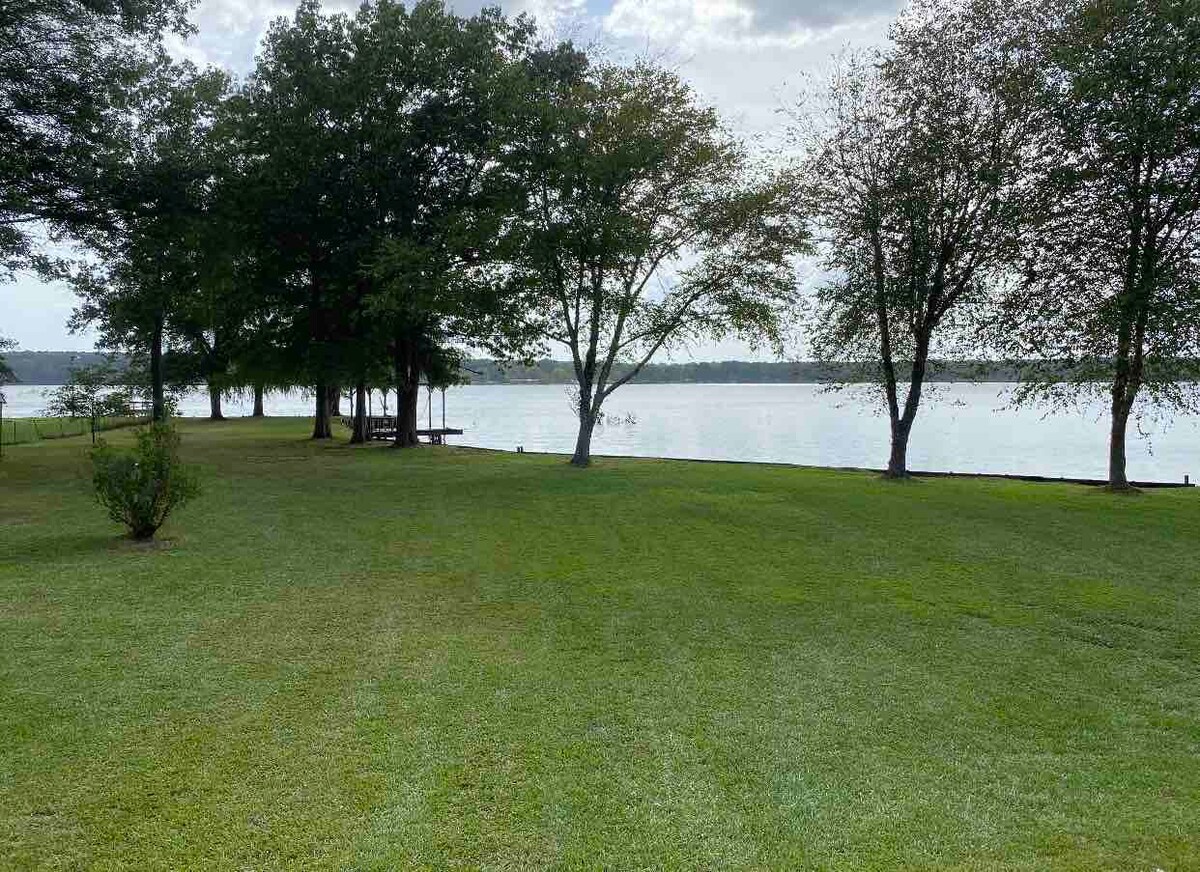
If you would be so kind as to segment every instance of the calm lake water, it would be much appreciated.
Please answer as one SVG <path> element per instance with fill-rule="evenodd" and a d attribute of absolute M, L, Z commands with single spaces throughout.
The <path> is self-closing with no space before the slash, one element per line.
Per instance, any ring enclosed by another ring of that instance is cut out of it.
<path fill-rule="evenodd" d="M 607 424 L 598 431 L 592 447 L 597 454 L 797 463 L 818 465 L 880 467 L 886 462 L 888 439 L 887 419 L 876 412 L 875 395 L 859 389 L 834 394 L 817 385 L 634 385 L 621 387 L 609 400 L 605 411 L 620 422 Z M 915 469 L 966 472 L 1014 473 L 1074 477 L 1105 477 L 1107 422 L 1103 405 L 1096 403 L 1070 414 L 1007 408 L 1007 384 L 956 384 L 939 386 L 931 403 L 919 413 L 910 445 L 910 466 Z M 452 389 L 446 393 L 446 424 L 467 431 L 451 443 L 489 448 L 570 453 L 574 446 L 575 425 L 565 385 L 476 385 Z M 1180 481 L 1185 474 L 1200 477 L 1200 417 L 1143 422 L 1141 433 L 1131 433 L 1129 455 L 1130 477 L 1143 480 Z M 4 389 L 8 402 L 4 416 L 32 416 L 45 406 L 43 386 L 11 385 Z M 267 395 L 266 410 L 269 415 L 311 415 L 311 401 L 299 391 Z M 208 415 L 208 395 L 198 390 L 184 399 L 180 413 L 189 416 Z M 250 398 L 226 400 L 226 416 L 250 414 Z M 440 424 L 441 398 L 433 394 L 433 423 Z M 427 422 L 427 395 L 422 393 L 420 422 Z M 380 396 L 376 392 L 373 410 L 380 413 Z"/>

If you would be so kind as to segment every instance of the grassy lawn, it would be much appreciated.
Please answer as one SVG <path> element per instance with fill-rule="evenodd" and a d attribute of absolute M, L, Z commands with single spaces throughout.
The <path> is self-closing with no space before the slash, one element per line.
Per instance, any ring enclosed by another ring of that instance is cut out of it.
<path fill-rule="evenodd" d="M 63 438 L 91 434 L 91 421 L 87 418 L 35 417 L 10 418 L 6 415 L 0 423 L 0 433 L 5 447 L 16 444 L 21 444 L 43 440 Z M 98 432 L 138 425 L 141 419 L 122 417 L 115 418 L 98 418 L 96 424 Z"/>
<path fill-rule="evenodd" d="M 582 472 L 556 458 L 423 448 L 409 452 L 308 443 L 303 421 L 187 423 L 183 450 L 203 471 L 205 494 L 166 525 L 160 546 L 124 541 L 90 496 L 85 439 L 56 440 L 8 450 L 0 468 L 0 866 L 7 868 L 265 869 L 632 868 L 1200 870 L 1200 493 L 1175 490 L 1122 498 L 1082 487 L 952 479 L 893 485 L 862 474 L 645 460 L 605 460 Z"/>

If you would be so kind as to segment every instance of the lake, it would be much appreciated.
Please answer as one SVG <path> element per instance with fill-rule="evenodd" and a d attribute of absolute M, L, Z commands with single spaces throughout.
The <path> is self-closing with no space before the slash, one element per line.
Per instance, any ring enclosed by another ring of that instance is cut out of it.
<path fill-rule="evenodd" d="M 818 385 L 788 384 L 633 384 L 619 389 L 609 400 L 605 412 L 618 420 L 597 430 L 592 449 L 597 454 L 878 467 L 886 463 L 888 440 L 887 418 L 876 412 L 875 395 L 860 389 L 833 393 Z M 919 413 L 910 443 L 909 462 L 913 469 L 1101 478 L 1106 476 L 1107 418 L 1103 402 L 1092 403 L 1077 413 L 1047 415 L 1045 409 L 1007 409 L 1009 384 L 961 384 L 938 385 L 933 400 Z M 446 395 L 447 424 L 467 431 L 451 443 L 488 448 L 569 453 L 574 447 L 575 426 L 566 385 L 474 385 L 450 389 Z M 1131 431 L 1129 446 L 1130 478 L 1165 481 L 1200 476 L 1200 418 L 1180 416 L 1171 421 L 1143 422 L 1142 432 Z M 12 385 L 3 388 L 8 400 L 4 416 L 32 416 L 45 406 L 44 386 Z M 265 407 L 269 415 L 311 415 L 311 401 L 298 391 L 268 394 Z M 207 416 L 208 396 L 198 389 L 183 399 L 181 415 Z M 226 416 L 250 414 L 250 398 L 227 399 Z M 440 424 L 441 398 L 433 394 L 433 423 Z M 420 421 L 427 422 L 427 395 L 422 392 Z M 380 413 L 380 396 L 376 392 L 373 409 Z"/>

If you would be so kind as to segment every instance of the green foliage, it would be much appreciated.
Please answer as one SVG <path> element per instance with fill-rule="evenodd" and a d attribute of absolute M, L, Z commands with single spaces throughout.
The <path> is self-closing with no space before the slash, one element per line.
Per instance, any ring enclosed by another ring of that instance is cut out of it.
<path fill-rule="evenodd" d="M 465 17 L 441 0 L 368 2 L 353 12 L 326 12 L 313 0 L 271 24 L 253 72 L 238 90 L 224 73 L 171 61 L 158 38 L 164 27 L 186 31 L 186 2 L 33 0 L 1 9 L 0 84 L 0 212 L 0 261 L 30 260 L 22 226 L 35 219 L 84 241 L 97 257 L 72 275 L 82 299 L 74 324 L 99 328 L 103 343 L 146 359 L 156 419 L 164 416 L 172 357 L 178 383 L 207 382 L 215 397 L 240 386 L 311 386 L 320 398 L 339 386 L 393 382 L 411 419 L 420 381 L 446 382 L 463 347 L 526 362 L 561 343 L 578 387 L 579 462 L 587 463 L 590 429 L 611 391 L 640 376 L 660 351 L 730 334 L 780 350 L 804 304 L 794 262 L 818 235 L 829 281 L 816 294 L 815 349 L 825 360 L 863 364 L 852 376 L 882 381 L 892 430 L 892 469 L 904 472 L 907 441 L 935 360 L 986 359 L 998 351 L 1031 366 L 1032 389 L 1112 382 L 1115 450 L 1139 392 L 1149 389 L 1182 408 L 1200 405 L 1200 125 L 1200 30 L 1193 0 L 913 1 L 893 25 L 887 49 L 850 59 L 834 80 L 827 115 L 806 113 L 803 170 L 791 173 L 759 160 L 675 72 L 653 63 L 601 64 L 569 43 L 539 47 L 534 22 L 489 8 Z M 314 434 L 328 436 L 321 401 Z"/>
<path fill-rule="evenodd" d="M 199 494 L 199 484 L 196 475 L 180 461 L 178 454 L 179 436 L 170 424 L 156 422 L 136 432 L 137 445 L 132 451 L 117 449 L 103 441 L 92 452 L 93 482 L 97 499 L 106 509 L 113 520 L 128 527 L 132 538 L 142 540 L 151 539 L 171 512 Z"/>
<path fill-rule="evenodd" d="M 434 365 L 443 345 L 457 339 L 493 349 L 519 319 L 501 311 L 488 287 L 463 282 L 455 267 L 485 244 L 495 220 L 488 169 L 511 132 L 515 69 L 533 35 L 529 22 L 510 22 L 490 8 L 470 18 L 452 14 L 440 0 L 421 0 L 410 7 L 387 1 L 363 5 L 354 15 L 323 13 L 317 3 L 303 2 L 292 17 L 273 23 L 257 66 L 237 103 L 244 149 L 248 255 L 269 319 L 270 342 L 295 378 L 312 384 L 376 380 L 391 368 L 395 382 L 413 384 Z"/>
<path fill-rule="evenodd" d="M 346 69 L 351 53 L 345 14 L 323 15 L 317 2 L 302 2 L 291 18 L 279 18 L 270 25 L 255 69 L 234 103 L 244 179 L 233 195 L 246 219 L 247 234 L 244 241 L 253 273 L 249 286 L 270 316 L 255 356 L 260 369 L 270 369 L 273 348 L 279 351 L 278 367 L 291 373 L 296 383 L 314 385 L 318 376 L 336 371 L 338 342 L 347 332 L 346 280 L 355 268 L 355 254 L 370 241 L 359 241 L 366 202 L 357 183 L 351 100 L 359 92 L 337 76 Z"/>
<path fill-rule="evenodd" d="M 72 369 L 66 384 L 47 393 L 48 402 L 44 414 L 51 417 L 82 418 L 124 417 L 131 415 L 132 401 L 130 393 L 124 382 L 125 375 L 110 360 L 103 363 Z"/>
<path fill-rule="evenodd" d="M 0 4 L 0 282 L 17 267 L 47 266 L 45 258 L 38 258 L 31 231 L 40 221 L 58 231 L 74 232 L 105 223 L 109 215 L 95 196 L 106 186 L 96 158 L 119 142 L 128 88 L 139 76 L 148 46 L 157 45 L 164 29 L 186 34 L 189 0 L 22 0 Z"/>
<path fill-rule="evenodd" d="M 930 356 L 963 357 L 978 352 L 979 325 L 989 319 L 992 293 L 1005 282 L 1017 255 L 1026 213 L 1026 158 L 1037 131 L 1037 73 L 1029 24 L 1032 3 L 1003 7 L 987 1 L 925 0 L 912 4 L 890 30 L 890 44 L 883 50 L 846 58 L 831 80 L 823 116 L 804 117 L 796 133 L 808 153 L 805 169 L 807 188 L 821 237 L 824 265 L 833 278 L 818 290 L 812 327 L 814 350 L 823 361 L 858 360 L 883 385 L 892 435 L 891 475 L 905 475 L 907 442 L 920 404 Z"/>
<path fill-rule="evenodd" d="M 224 286 L 230 248 L 214 204 L 216 184 L 229 160 L 227 133 L 220 125 L 229 82 L 225 73 L 212 69 L 200 71 L 188 63 L 176 63 L 160 53 L 131 92 L 120 146 L 107 156 L 105 204 L 112 220 L 86 236 L 86 241 L 99 258 L 96 264 L 80 265 L 71 278 L 81 299 L 71 324 L 76 328 L 87 326 L 99 329 L 101 346 L 131 350 L 148 359 L 156 417 L 162 417 L 163 355 L 173 339 L 185 346 L 198 341 L 195 333 L 213 325 L 204 320 L 204 314 L 216 314 L 203 304 L 205 295 L 213 284 Z"/>
<path fill-rule="evenodd" d="M 645 62 L 627 67 L 561 63 L 533 64 L 515 146 L 506 153 L 504 167 L 521 199 L 500 248 L 507 277 L 527 291 L 529 316 L 543 341 L 563 345 L 571 355 L 579 391 L 579 444 L 574 463 L 587 464 L 591 429 L 608 395 L 632 378 L 662 349 L 731 334 L 780 348 L 784 326 L 798 298 L 792 257 L 808 249 L 795 180 L 757 166 L 711 108 L 704 106 L 678 74 Z M 625 375 L 614 376 L 617 363 L 630 364 Z"/>
<path fill-rule="evenodd" d="M 10 365 L 6 360 L 4 352 L 8 351 L 16 347 L 16 343 L 12 340 L 0 335 L 0 385 L 17 380 Z"/>
<path fill-rule="evenodd" d="M 1028 185 L 1038 195 L 1024 240 L 1023 283 L 1005 298 L 1004 316 L 997 325 L 997 342 L 1011 356 L 1050 362 L 1027 368 L 1026 399 L 1073 406 L 1080 393 L 1105 392 L 1112 398 L 1111 474 L 1115 485 L 1123 484 L 1125 426 L 1131 415 L 1136 416 L 1139 398 L 1151 395 L 1157 408 L 1200 410 L 1200 175 L 1200 17 L 1194 0 L 1066 0 L 1053 6 L 1058 15 L 1045 30 L 1045 76 L 1040 102 L 1042 145 Z"/>

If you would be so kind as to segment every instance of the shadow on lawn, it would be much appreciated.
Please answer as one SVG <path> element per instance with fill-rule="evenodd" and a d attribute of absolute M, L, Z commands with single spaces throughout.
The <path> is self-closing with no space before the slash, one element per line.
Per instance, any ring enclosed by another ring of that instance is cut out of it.
<path fill-rule="evenodd" d="M 24 561 L 35 561 L 47 563 L 73 562 L 80 558 L 93 558 L 99 556 L 112 557 L 153 553 L 169 550 L 177 544 L 171 537 L 160 537 L 147 541 L 137 541 L 122 533 L 115 526 L 111 533 L 95 533 L 89 534 L 69 533 L 55 534 L 34 539 L 21 548 L 18 556 Z"/>

